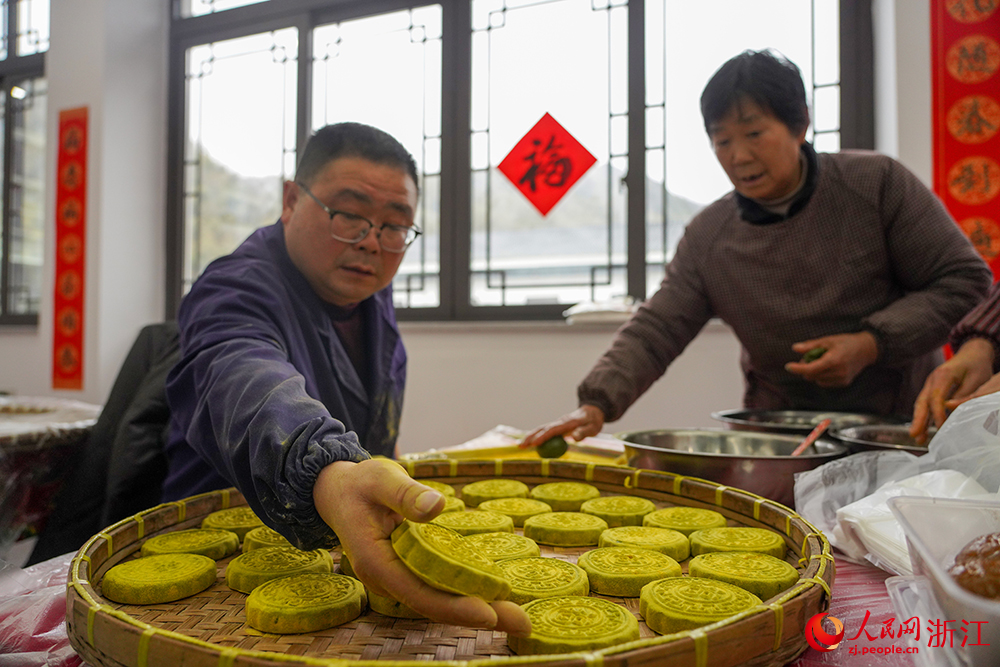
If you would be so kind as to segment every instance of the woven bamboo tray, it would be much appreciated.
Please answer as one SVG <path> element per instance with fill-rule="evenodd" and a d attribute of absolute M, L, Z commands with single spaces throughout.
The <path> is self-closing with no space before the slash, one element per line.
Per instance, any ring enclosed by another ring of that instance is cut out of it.
<path fill-rule="evenodd" d="M 560 480 L 585 481 L 599 488 L 603 495 L 626 494 L 648 497 L 659 507 L 680 505 L 713 509 L 726 516 L 730 524 L 766 528 L 783 535 L 788 546 L 787 559 L 801 571 L 798 584 L 758 607 L 709 626 L 671 635 L 657 636 L 640 621 L 641 640 L 598 651 L 550 656 L 515 656 L 508 650 L 505 633 L 450 626 L 423 620 L 394 619 L 369 611 L 353 622 L 323 631 L 299 635 L 265 635 L 245 625 L 244 595 L 230 590 L 223 581 L 227 559 L 219 561 L 219 582 L 201 593 L 170 604 L 139 606 L 121 605 L 101 597 L 101 581 L 106 571 L 118 562 L 136 557 L 143 539 L 168 531 L 197 527 L 207 513 L 246 503 L 235 490 L 218 491 L 163 505 L 116 523 L 89 540 L 72 561 L 67 598 L 67 626 L 71 644 L 90 665 L 109 667 L 235 667 L 291 664 L 384 667 L 388 665 L 477 667 L 537 664 L 555 667 L 684 667 L 775 666 L 789 663 L 805 650 L 804 624 L 815 614 L 828 609 L 835 568 L 829 542 L 819 531 L 786 507 L 744 491 L 670 473 L 615 466 L 541 459 L 534 460 L 444 461 L 408 462 L 407 467 L 413 478 L 443 481 L 459 489 L 466 483 L 492 477 L 516 478 L 531 485 Z M 543 548 L 543 554 L 572 561 L 587 548 Z M 633 612 L 639 619 L 637 598 L 609 598 Z"/>

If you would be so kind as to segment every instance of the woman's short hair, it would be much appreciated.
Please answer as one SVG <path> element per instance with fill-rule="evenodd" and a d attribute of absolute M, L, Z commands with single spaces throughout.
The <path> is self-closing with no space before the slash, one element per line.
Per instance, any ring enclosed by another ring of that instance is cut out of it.
<path fill-rule="evenodd" d="M 700 102 L 705 128 L 708 133 L 711 125 L 721 120 L 744 99 L 750 99 L 761 107 L 770 111 L 795 134 L 809 126 L 809 113 L 804 86 L 799 68 L 792 62 L 767 50 L 757 51 L 747 50 L 732 58 L 721 66 L 710 79 L 703 91 Z"/>
<path fill-rule="evenodd" d="M 362 158 L 375 163 L 397 166 L 407 172 L 419 190 L 419 183 L 415 161 L 412 156 L 399 141 L 384 131 L 365 124 L 354 122 L 343 122 L 325 126 L 316 131 L 306 144 L 296 170 L 295 180 L 308 185 L 333 160 L 343 157 L 353 157 Z"/>

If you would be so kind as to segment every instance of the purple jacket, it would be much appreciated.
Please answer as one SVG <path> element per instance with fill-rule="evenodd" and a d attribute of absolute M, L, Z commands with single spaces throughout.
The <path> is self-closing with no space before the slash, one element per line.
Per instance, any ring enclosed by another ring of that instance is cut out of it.
<path fill-rule="evenodd" d="M 390 286 L 361 303 L 371 386 L 367 391 L 335 332 L 326 307 L 292 263 L 285 248 L 282 223 L 256 230 L 236 251 L 209 264 L 180 306 L 181 358 L 167 378 L 167 396 L 173 418 L 166 452 L 170 468 L 164 486 L 164 502 L 235 484 L 261 519 L 300 547 L 310 549 L 333 544 L 336 537 L 318 515 L 311 493 L 319 471 L 329 463 L 340 460 L 360 461 L 378 454 L 392 457 L 397 436 L 405 381 L 406 355 L 395 320 Z M 356 432 L 367 434 L 361 444 Z"/>

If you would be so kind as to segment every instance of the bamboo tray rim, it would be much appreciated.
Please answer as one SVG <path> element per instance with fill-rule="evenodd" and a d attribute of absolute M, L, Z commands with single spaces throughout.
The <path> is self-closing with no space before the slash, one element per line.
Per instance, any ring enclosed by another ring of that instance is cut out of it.
<path fill-rule="evenodd" d="M 704 666 L 713 634 L 737 624 L 768 624 L 773 618 L 774 638 L 772 653 L 801 638 L 802 649 L 775 662 L 766 662 L 767 654 L 752 656 L 743 664 L 782 665 L 806 648 L 803 633 L 786 638 L 785 604 L 801 598 L 819 612 L 828 609 L 835 569 L 830 543 L 818 529 L 786 506 L 749 492 L 702 479 L 661 471 L 631 468 L 627 466 L 543 459 L 445 460 L 409 460 L 402 464 L 413 479 L 433 479 L 453 483 L 472 481 L 486 477 L 540 478 L 539 484 L 548 481 L 582 481 L 629 494 L 651 494 L 676 504 L 725 510 L 723 515 L 752 519 L 782 534 L 804 570 L 796 584 L 776 599 L 707 626 L 668 635 L 646 638 L 598 650 L 549 655 L 479 657 L 466 660 L 423 660 L 324 658 L 224 646 L 147 624 L 107 604 L 97 592 L 89 578 L 100 564 L 122 550 L 122 538 L 133 531 L 137 536 L 124 547 L 142 541 L 146 522 L 173 516 L 175 521 L 156 530 L 164 530 L 190 518 L 187 510 L 210 506 L 203 516 L 211 511 L 246 504 L 241 494 L 234 489 L 224 489 L 153 507 L 113 524 L 89 539 L 71 561 L 67 594 L 67 630 L 73 646 L 83 655 L 94 649 L 95 624 L 99 619 L 109 622 L 117 632 L 139 637 L 134 667 L 144 667 L 160 642 L 180 642 L 209 659 L 191 663 L 227 667 L 234 665 L 287 664 L 322 665 L 333 667 L 476 667 L 560 663 L 580 665 L 628 664 L 628 659 L 639 652 L 650 658 L 648 651 L 685 641 L 693 651 L 695 665 Z M 752 503 L 752 516 L 724 506 L 728 503 Z M 76 611 L 87 618 L 81 628 L 76 621 Z"/>

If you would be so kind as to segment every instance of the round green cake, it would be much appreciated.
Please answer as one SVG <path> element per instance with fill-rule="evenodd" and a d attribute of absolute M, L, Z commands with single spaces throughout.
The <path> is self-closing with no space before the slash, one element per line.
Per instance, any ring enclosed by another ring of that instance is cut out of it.
<path fill-rule="evenodd" d="M 513 519 L 507 515 L 487 510 L 473 510 L 475 511 L 453 512 L 443 513 L 432 519 L 430 523 L 450 529 L 464 536 L 480 533 L 501 532 L 513 532 L 514 528 Z"/>
<path fill-rule="evenodd" d="M 738 586 L 764 600 L 771 598 L 792 586 L 798 581 L 799 572 L 789 563 L 764 553 L 752 552 L 712 552 L 693 557 L 687 566 L 690 576 L 711 578 Z"/>
<path fill-rule="evenodd" d="M 124 604 L 146 605 L 172 602 L 199 593 L 216 583 L 217 575 L 216 562 L 212 558 L 199 554 L 179 553 L 154 555 L 120 563 L 109 569 L 102 580 L 102 594 L 110 600 Z"/>
<path fill-rule="evenodd" d="M 530 497 L 550 505 L 552 511 L 560 512 L 569 511 L 578 512 L 583 502 L 600 496 L 600 491 L 593 485 L 580 482 L 552 482 L 538 485 L 531 489 Z"/>
<path fill-rule="evenodd" d="M 662 553 L 646 549 L 630 547 L 606 547 L 588 551 L 579 556 L 577 563 L 588 574 L 591 590 L 601 594 L 620 597 L 638 597 L 643 586 L 655 580 L 671 577 L 681 577 L 682 569 L 678 562 Z"/>
<path fill-rule="evenodd" d="M 248 625 L 263 632 L 282 634 L 292 634 L 314 632 L 345 623 L 358 617 L 366 607 L 367 601 L 365 590 L 359 581 L 347 576 L 331 573 L 306 573 L 271 580 L 256 587 L 250 594 L 244 606 Z"/>
<path fill-rule="evenodd" d="M 508 645 L 514 653 L 520 655 L 553 654 L 596 650 L 639 639 L 639 625 L 632 613 L 618 604 L 599 598 L 580 596 L 562 596 L 534 600 L 522 606 L 532 622 L 532 633 L 527 637 L 507 636 Z"/>
<path fill-rule="evenodd" d="M 461 495 L 467 507 L 476 507 L 483 501 L 502 498 L 527 498 L 529 491 L 527 485 L 517 480 L 500 478 L 481 480 L 467 484 L 462 488 Z"/>
<path fill-rule="evenodd" d="M 511 584 L 511 592 L 507 599 L 517 604 L 523 604 L 532 600 L 549 597 L 572 595 L 577 596 L 586 596 L 590 589 L 587 572 L 577 565 L 556 558 L 540 557 L 527 557 L 500 561 L 497 566 L 504 572 Z"/>
<path fill-rule="evenodd" d="M 626 496 L 606 496 L 585 501 L 581 506 L 580 511 L 584 513 L 595 515 L 605 520 L 609 527 L 628 526 L 637 526 L 642 525 L 643 517 L 656 509 L 654 503 L 648 499 L 636 496 Z"/>
<path fill-rule="evenodd" d="M 780 559 L 784 557 L 786 550 L 786 545 L 784 540 L 779 534 L 763 528 L 744 527 L 725 527 L 708 529 L 696 531 L 690 535 L 691 549 L 692 556 L 714 552 L 726 551 L 730 552 L 739 551 L 764 553 Z"/>
<path fill-rule="evenodd" d="M 607 529 L 601 534 L 598 547 L 631 547 L 648 549 L 660 552 L 679 562 L 686 560 L 690 554 L 690 543 L 688 537 L 681 533 L 674 530 L 649 526 L 622 526 Z"/>
<path fill-rule="evenodd" d="M 266 547 L 246 552 L 230 561 L 226 569 L 226 583 L 231 589 L 249 594 L 258 586 L 270 580 L 293 575 L 309 573 L 331 573 L 334 565 L 331 554 L 325 549 L 304 551 L 291 547 Z"/>
<path fill-rule="evenodd" d="M 484 501 L 478 505 L 478 509 L 497 512 L 509 516 L 513 521 L 514 527 L 522 527 L 525 520 L 532 516 L 552 511 L 550 506 L 541 501 L 525 498 L 504 498 Z"/>
<path fill-rule="evenodd" d="M 655 581 L 643 586 L 640 595 L 640 612 L 649 628 L 660 634 L 669 634 L 697 628 L 726 618 L 761 604 L 761 600 L 756 596 L 736 586 L 717 580 L 692 577 L 674 577 Z"/>
<path fill-rule="evenodd" d="M 415 523 L 404 520 L 391 534 L 392 545 L 397 554 L 412 572 L 430 586 L 452 593 L 476 596 L 488 601 L 505 599 L 510 592 L 510 584 L 503 573 L 492 560 L 464 541 L 462 536 L 450 529 L 431 523 Z"/>
<path fill-rule="evenodd" d="M 240 547 L 238 535 L 230 531 L 218 529 L 189 529 L 167 533 L 149 538 L 142 545 L 140 554 L 144 557 L 172 553 L 190 553 L 203 555 L 216 560 L 224 558 L 234 553 Z"/>
<path fill-rule="evenodd" d="M 601 533 L 608 529 L 607 523 L 602 519 L 594 515 L 576 512 L 551 512 L 534 516 L 525 520 L 523 531 L 525 536 L 540 544 L 555 546 L 591 546 L 597 544 Z"/>
<path fill-rule="evenodd" d="M 540 556 L 540 549 L 534 541 L 521 535 L 508 532 L 493 532 L 489 533 L 481 533 L 465 536 L 463 540 L 479 550 L 489 558 L 496 562 L 516 558 L 535 557 Z"/>
<path fill-rule="evenodd" d="M 712 510 L 689 507 L 671 507 L 656 510 L 646 515 L 643 519 L 642 525 L 671 529 L 682 533 L 688 536 L 695 531 L 710 528 L 723 527 L 727 525 L 725 517 L 721 514 Z"/>

